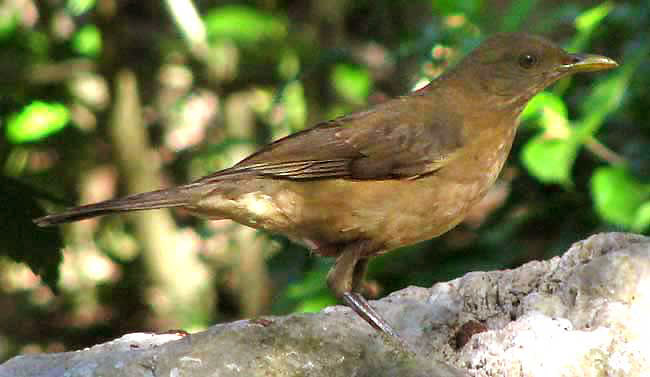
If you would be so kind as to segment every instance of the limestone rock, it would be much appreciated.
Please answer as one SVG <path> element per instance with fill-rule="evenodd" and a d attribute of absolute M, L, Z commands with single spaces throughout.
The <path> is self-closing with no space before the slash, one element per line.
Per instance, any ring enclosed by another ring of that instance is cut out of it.
<path fill-rule="evenodd" d="M 113 341 L 80 351 L 55 354 L 18 356 L 0 365 L 0 377 L 173 376 L 433 376 L 502 376 L 517 377 L 560 376 L 650 376 L 650 238 L 630 234 L 609 233 L 596 235 L 574 245 L 563 256 L 540 262 L 531 262 L 513 270 L 471 273 L 449 282 L 436 284 L 430 289 L 409 287 L 373 303 L 402 336 L 411 349 L 378 334 L 348 309 L 340 306 L 328 308 L 319 313 L 260 318 L 213 326 L 206 331 L 194 334 L 130 334 Z"/>

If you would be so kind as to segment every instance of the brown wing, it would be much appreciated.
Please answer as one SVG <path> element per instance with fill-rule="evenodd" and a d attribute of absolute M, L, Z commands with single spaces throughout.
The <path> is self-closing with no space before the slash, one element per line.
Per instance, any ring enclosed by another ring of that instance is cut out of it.
<path fill-rule="evenodd" d="M 367 111 L 351 114 L 280 139 L 268 145 L 231 168 L 223 170 L 200 180 L 209 181 L 235 175 L 256 175 L 295 180 L 331 178 L 370 179 L 415 178 L 435 171 L 453 156 L 455 151 L 462 146 L 461 119 L 444 114 L 444 119 L 417 101 L 424 101 L 419 95 L 394 99 Z"/>

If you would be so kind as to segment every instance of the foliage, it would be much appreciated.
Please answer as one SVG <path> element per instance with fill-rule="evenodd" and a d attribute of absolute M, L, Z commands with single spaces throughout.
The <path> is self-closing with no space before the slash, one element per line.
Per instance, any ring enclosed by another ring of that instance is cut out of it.
<path fill-rule="evenodd" d="M 440 74 L 485 36 L 495 32 L 522 30 L 547 35 L 571 51 L 602 53 L 622 63 L 615 71 L 566 79 L 533 99 L 522 115 L 522 126 L 511 157 L 497 187 L 463 224 L 442 237 L 378 257 L 369 267 L 369 294 L 378 296 L 410 284 L 427 285 L 476 269 L 508 268 L 527 260 L 553 255 L 592 233 L 610 230 L 650 231 L 650 125 L 648 109 L 650 6 L 644 3 L 585 2 L 577 1 L 550 4 L 535 0 L 500 2 L 486 0 L 351 2 L 288 2 L 250 1 L 208 2 L 165 0 L 166 8 L 150 2 L 117 2 L 113 9 L 92 0 L 43 1 L 0 2 L 0 196 L 0 230 L 0 300 L 8 307 L 0 315 L 0 360 L 20 352 L 74 350 L 130 331 L 203 328 L 215 322 L 266 314 L 316 310 L 336 302 L 325 287 L 325 277 L 332 260 L 311 257 L 306 250 L 283 238 L 223 222 L 199 220 L 182 212 L 127 217 L 112 216 L 53 229 L 37 229 L 30 219 L 75 203 L 93 201 L 157 185 L 185 182 L 236 162 L 263 144 L 313 124 L 403 93 Z M 163 231 L 150 238 L 142 224 L 158 224 Z M 139 165 L 124 160 L 129 153 L 142 158 Z M 135 151 L 124 146 L 132 141 L 140 146 Z"/>
<path fill-rule="evenodd" d="M 614 223 L 636 231 L 642 231 L 650 225 L 647 213 L 647 208 L 650 203 L 650 185 L 641 183 L 624 168 L 616 167 L 602 167 L 597 169 L 592 178 L 591 189 L 597 209 L 603 218 Z"/>
<path fill-rule="evenodd" d="M 251 7 L 236 5 L 228 5 L 209 10 L 204 18 L 209 38 L 218 40 L 229 39 L 239 43 L 248 44 L 258 44 L 267 40 L 278 40 L 286 37 L 287 31 L 287 25 L 286 20 L 268 13 Z"/>
<path fill-rule="evenodd" d="M 595 136 L 610 114 L 619 109 L 630 81 L 639 65 L 650 52 L 650 47 L 646 46 L 629 54 L 624 59 L 625 65 L 597 83 L 583 101 L 581 108 L 582 117 L 574 121 L 569 121 L 566 107 L 559 96 L 549 93 L 542 93 L 533 100 L 523 114 L 524 119 L 538 116 L 538 123 L 544 128 L 543 132 L 526 143 L 523 148 L 522 160 L 529 172 L 545 183 L 569 184 L 571 180 L 571 170 L 580 148 L 585 144 L 593 146 L 596 142 Z M 597 211 L 604 219 L 631 230 L 642 231 L 649 225 L 636 220 L 636 212 L 645 204 L 650 202 L 650 196 L 643 190 L 629 189 L 634 186 L 643 186 L 632 174 L 623 174 L 624 170 L 607 167 L 594 169 L 591 191 Z M 586 38 L 579 34 L 573 39 L 572 45 L 583 44 Z M 585 13 L 591 17 L 580 16 L 582 19 L 599 20 L 603 18 L 594 16 L 594 9 Z M 585 26 L 586 21 L 581 21 L 579 30 L 593 30 L 594 25 Z M 622 164 L 619 160 L 608 162 L 614 165 Z M 604 6 L 598 6 L 595 10 L 601 10 Z"/>
<path fill-rule="evenodd" d="M 69 118 L 69 110 L 64 105 L 57 103 L 47 103 L 40 101 L 36 101 L 24 107 L 20 113 L 10 116 L 6 128 L 6 137 L 9 142 L 15 144 L 41 140 L 51 134 L 58 132 L 67 125 Z"/>

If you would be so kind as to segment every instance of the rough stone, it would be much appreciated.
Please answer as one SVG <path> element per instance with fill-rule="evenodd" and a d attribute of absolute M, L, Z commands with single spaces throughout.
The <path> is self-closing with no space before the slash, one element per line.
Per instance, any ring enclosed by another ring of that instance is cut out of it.
<path fill-rule="evenodd" d="M 540 262 L 531 262 L 512 270 L 470 273 L 453 281 L 435 284 L 431 289 L 409 287 L 373 303 L 403 337 L 408 348 L 373 331 L 351 311 L 341 306 L 331 307 L 318 313 L 252 319 L 214 326 L 203 332 L 192 334 L 129 334 L 113 341 L 75 352 L 18 356 L 0 365 L 0 377 L 173 376 L 380 376 L 510 376 L 514 377 L 565 376 L 650 376 L 650 238 L 624 233 L 607 233 L 593 236 L 572 246 L 563 256 Z"/>

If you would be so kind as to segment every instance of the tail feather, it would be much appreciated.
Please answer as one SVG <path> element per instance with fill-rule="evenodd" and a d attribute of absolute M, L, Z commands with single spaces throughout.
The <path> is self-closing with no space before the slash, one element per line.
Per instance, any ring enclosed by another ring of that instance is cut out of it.
<path fill-rule="evenodd" d="M 66 210 L 60 213 L 53 214 L 34 219 L 34 223 L 42 227 L 51 226 L 64 223 L 76 221 L 98 216 L 114 213 L 183 206 L 188 204 L 191 196 L 184 186 L 173 188 L 165 189 L 142 193 L 120 198 L 72 208 Z"/>

